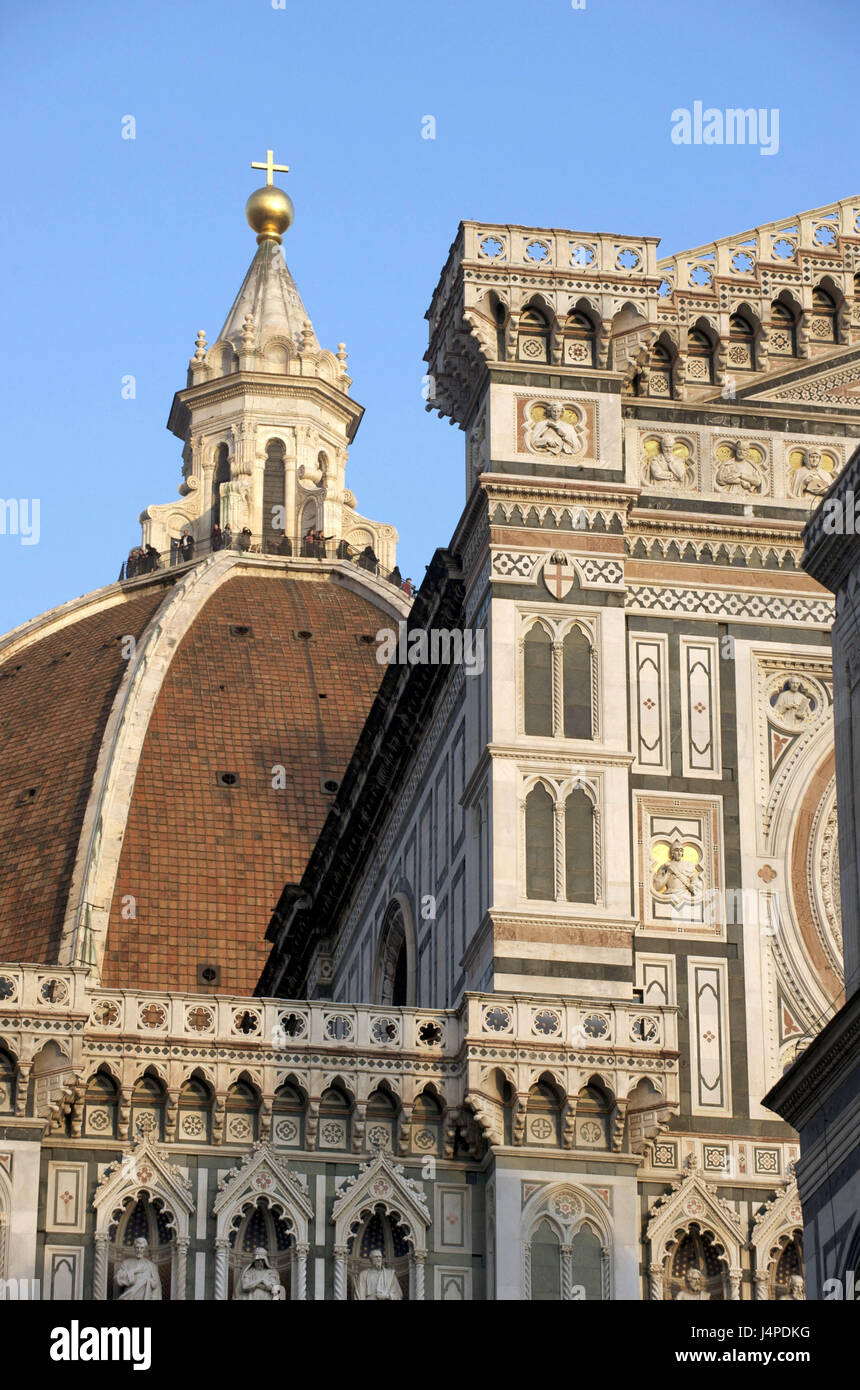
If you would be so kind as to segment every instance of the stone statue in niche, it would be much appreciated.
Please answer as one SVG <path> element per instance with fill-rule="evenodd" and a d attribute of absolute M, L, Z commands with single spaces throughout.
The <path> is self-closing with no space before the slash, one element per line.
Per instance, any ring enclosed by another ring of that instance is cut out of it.
<path fill-rule="evenodd" d="M 679 841 L 670 845 L 668 858 L 652 872 L 652 887 L 655 895 L 664 901 L 669 901 L 677 905 L 700 900 L 703 892 L 703 880 L 701 867 L 698 862 L 684 858 L 684 847 Z"/>
<path fill-rule="evenodd" d="M 252 1260 L 246 1265 L 238 1279 L 234 1299 L 242 1301 L 284 1301 L 286 1292 L 276 1271 L 271 1267 L 267 1250 L 263 1247 L 258 1247 L 254 1252 Z"/>
<path fill-rule="evenodd" d="M 798 677 L 790 677 L 785 685 L 771 701 L 774 714 L 782 725 L 790 729 L 803 729 L 811 720 L 814 713 L 815 703 L 811 697 L 804 689 Z"/>
<path fill-rule="evenodd" d="M 824 467 L 824 456 L 820 450 L 810 448 L 803 456 L 799 467 L 795 469 L 791 478 L 790 491 L 794 497 L 814 499 L 823 496 L 828 490 L 834 479 L 835 473 Z"/>
<path fill-rule="evenodd" d="M 704 1285 L 704 1277 L 701 1270 L 693 1265 L 686 1273 L 685 1286 L 675 1294 L 675 1301 L 710 1301 L 710 1296 Z"/>
<path fill-rule="evenodd" d="M 397 1301 L 402 1299 L 402 1292 L 395 1271 L 384 1264 L 382 1251 L 377 1249 L 370 1252 L 371 1267 L 362 1271 L 354 1281 L 355 1298 L 362 1301 L 375 1300 Z"/>
<path fill-rule="evenodd" d="M 652 486 L 663 486 L 672 488 L 689 489 L 693 482 L 693 470 L 688 458 L 676 452 L 680 443 L 674 435 L 663 435 L 656 440 L 656 450 L 650 451 L 646 448 L 642 471 L 644 482 Z"/>
<path fill-rule="evenodd" d="M 119 1300 L 138 1301 L 160 1301 L 162 1297 L 160 1278 L 155 1264 L 148 1258 L 149 1252 L 148 1241 L 143 1237 L 137 1237 L 133 1244 L 135 1254 L 124 1256 L 117 1270 L 116 1277 L 117 1285 L 124 1290 L 119 1296 Z"/>
<path fill-rule="evenodd" d="M 805 1288 L 803 1276 L 796 1274 L 790 1275 L 788 1292 L 780 1295 L 777 1301 L 804 1301 L 806 1297 L 805 1292 Z"/>
<path fill-rule="evenodd" d="M 526 431 L 526 445 L 532 452 L 556 456 L 561 455 L 574 455 L 582 452 L 584 445 L 583 430 L 581 426 L 564 418 L 564 405 L 557 401 L 551 401 L 544 404 L 545 416 L 533 422 Z"/>
<path fill-rule="evenodd" d="M 763 467 L 764 455 L 760 449 L 741 440 L 737 440 L 733 444 L 720 447 L 717 452 L 718 461 L 714 476 L 715 483 L 718 489 L 730 492 L 761 493 L 764 491 L 766 479 Z"/>

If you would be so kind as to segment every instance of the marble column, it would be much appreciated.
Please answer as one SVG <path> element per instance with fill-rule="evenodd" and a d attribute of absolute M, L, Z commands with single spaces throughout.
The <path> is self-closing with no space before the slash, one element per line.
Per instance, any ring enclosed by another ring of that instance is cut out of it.
<path fill-rule="evenodd" d="M 229 1244 L 227 1238 L 218 1238 L 215 1242 L 215 1259 L 214 1296 L 216 1301 L 223 1301 L 228 1299 L 228 1258 Z"/>
<path fill-rule="evenodd" d="M 107 1297 L 108 1252 L 109 1240 L 107 1233 L 100 1232 L 95 1235 L 95 1247 L 93 1285 L 93 1298 L 97 1301 L 105 1301 Z"/>

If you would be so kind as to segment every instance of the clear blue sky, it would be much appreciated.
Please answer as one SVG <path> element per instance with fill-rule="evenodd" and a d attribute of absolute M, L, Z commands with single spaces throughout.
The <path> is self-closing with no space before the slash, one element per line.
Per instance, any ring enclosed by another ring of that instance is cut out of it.
<path fill-rule="evenodd" d="M 463 433 L 425 412 L 421 393 L 427 305 L 461 218 L 660 235 L 665 255 L 848 195 L 858 186 L 860 6 L 853 0 L 723 0 L 718 6 L 590 0 L 578 11 L 566 0 L 433 0 L 429 3 L 286 0 L 281 10 L 269 0 L 148 0 L 145 4 L 47 1 L 6 7 L 2 22 L 4 85 L 2 109 L 5 399 L 0 496 L 41 498 L 41 541 L 33 547 L 0 535 L 0 632 L 61 601 L 116 579 L 122 557 L 139 538 L 138 514 L 144 505 L 176 498 L 181 445 L 164 429 L 173 392 L 182 387 L 198 327 L 216 335 L 256 247 L 242 208 L 259 179 L 248 167 L 270 147 L 293 171 L 282 179 L 296 203 L 296 223 L 285 239 L 285 253 L 323 345 L 347 342 L 355 396 L 367 409 L 347 474 L 363 513 L 399 527 L 401 570 L 419 580 L 435 546 L 447 543 L 463 502 Z M 674 146 L 670 113 L 695 102 L 780 109 L 780 150 L 772 157 L 744 147 Z M 121 399 L 121 377 L 136 376 L 137 400 Z M 122 116 L 135 116 L 137 140 L 121 140 Z M 436 118 L 436 140 L 421 139 L 423 116 Z"/>

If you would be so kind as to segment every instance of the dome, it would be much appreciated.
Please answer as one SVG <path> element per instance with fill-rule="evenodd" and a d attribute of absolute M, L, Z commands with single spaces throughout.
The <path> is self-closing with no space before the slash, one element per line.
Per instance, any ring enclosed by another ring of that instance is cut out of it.
<path fill-rule="evenodd" d="M 200 563 L 109 586 L 37 618 L 0 641 L 0 759 L 6 771 L 0 825 L 5 850 L 0 892 L 0 960 L 90 965 L 106 986 L 252 992 L 267 956 L 264 933 L 285 882 L 299 880 L 382 678 L 374 634 L 403 616 L 409 603 L 393 587 L 345 564 L 220 553 Z"/>

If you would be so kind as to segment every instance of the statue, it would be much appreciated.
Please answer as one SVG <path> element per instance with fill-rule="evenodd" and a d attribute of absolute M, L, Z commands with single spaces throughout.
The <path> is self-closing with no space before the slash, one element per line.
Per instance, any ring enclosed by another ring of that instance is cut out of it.
<path fill-rule="evenodd" d="M 654 893 L 662 899 L 678 903 L 694 901 L 701 897 L 703 887 L 701 866 L 697 863 L 683 858 L 684 848 L 681 843 L 675 842 L 670 846 L 668 859 L 652 873 L 652 886 Z"/>
<path fill-rule="evenodd" d="M 653 454 L 647 455 L 643 471 L 646 482 L 652 485 L 687 488 L 691 483 L 687 460 L 673 453 L 678 441 L 674 435 L 664 435 L 658 439 L 658 450 Z"/>
<path fill-rule="evenodd" d="M 778 1301 L 804 1301 L 806 1297 L 804 1280 L 802 1275 L 796 1274 L 792 1274 L 789 1279 L 788 1292 L 779 1296 Z"/>
<path fill-rule="evenodd" d="M 822 496 L 829 490 L 835 475 L 822 466 L 822 452 L 815 449 L 808 449 L 800 466 L 795 470 L 791 480 L 791 490 L 794 496 L 800 498 L 817 498 Z"/>
<path fill-rule="evenodd" d="M 220 484 L 220 523 L 222 530 L 229 525 L 233 533 L 239 533 L 246 524 L 249 493 L 247 483 L 236 480 L 232 480 Z"/>
<path fill-rule="evenodd" d="M 677 1292 L 675 1296 L 675 1301 L 710 1301 L 710 1296 L 704 1286 L 704 1278 L 701 1270 L 694 1266 L 687 1270 L 686 1279 L 686 1287 Z"/>
<path fill-rule="evenodd" d="M 370 1252 L 371 1267 L 362 1271 L 354 1281 L 355 1297 L 359 1300 L 382 1300 L 397 1301 L 402 1299 L 402 1293 L 394 1270 L 384 1265 L 382 1252 L 377 1249 Z"/>
<path fill-rule="evenodd" d="M 762 493 L 765 482 L 764 475 L 748 445 L 743 440 L 737 440 L 731 447 L 731 455 L 719 463 L 715 471 L 715 481 L 717 486 L 728 491 L 741 491 L 749 493 Z"/>
<path fill-rule="evenodd" d="M 813 702 L 803 689 L 800 680 L 796 677 L 790 677 L 786 688 L 780 691 L 772 705 L 774 713 L 787 728 L 800 729 L 807 725 L 813 712 Z"/>
<path fill-rule="evenodd" d="M 133 1241 L 134 1254 L 124 1256 L 116 1272 L 117 1285 L 125 1290 L 119 1296 L 119 1300 L 138 1301 L 160 1301 L 162 1297 L 160 1276 L 155 1265 L 148 1257 L 148 1242 L 144 1237 L 138 1237 Z"/>
<path fill-rule="evenodd" d="M 257 1247 L 254 1252 L 252 1259 L 244 1268 L 239 1276 L 233 1299 L 247 1301 L 283 1301 L 286 1297 L 286 1291 L 276 1271 L 271 1267 L 267 1250 L 263 1247 Z"/>
<path fill-rule="evenodd" d="M 583 447 L 581 428 L 563 419 L 564 406 L 556 401 L 545 404 L 546 417 L 532 425 L 528 434 L 527 443 L 531 451 L 556 455 L 563 454 L 570 455 L 580 453 Z"/>

